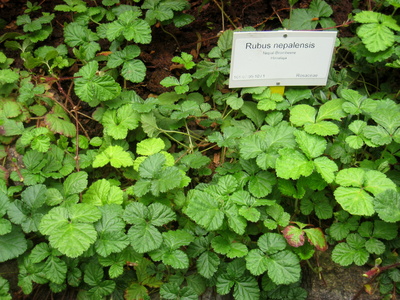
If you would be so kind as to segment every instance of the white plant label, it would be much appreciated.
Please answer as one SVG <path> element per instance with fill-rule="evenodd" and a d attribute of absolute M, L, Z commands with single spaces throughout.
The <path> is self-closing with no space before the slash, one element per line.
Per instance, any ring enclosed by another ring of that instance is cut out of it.
<path fill-rule="evenodd" d="M 326 85 L 337 33 L 336 31 L 285 31 L 251 32 L 235 32 L 233 36 L 232 55 L 229 84 L 229 88 L 244 87 L 269 86 L 321 86 Z"/>

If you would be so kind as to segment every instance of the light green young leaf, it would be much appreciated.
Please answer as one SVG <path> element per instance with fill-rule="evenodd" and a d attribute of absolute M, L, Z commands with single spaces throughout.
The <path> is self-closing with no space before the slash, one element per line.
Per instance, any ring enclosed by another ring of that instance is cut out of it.
<path fill-rule="evenodd" d="M 359 215 L 370 216 L 374 214 L 373 201 L 373 197 L 365 191 L 359 188 L 347 187 L 338 187 L 334 192 L 335 197 L 337 201 L 342 207 L 345 210 L 354 215 Z"/>
<path fill-rule="evenodd" d="M 319 157 L 314 160 L 314 165 L 316 170 L 322 177 L 327 183 L 331 183 L 334 181 L 335 177 L 335 172 L 339 171 L 338 170 L 338 167 L 334 160 L 330 160 L 328 157 L 324 156 L 323 157 Z"/>
<path fill-rule="evenodd" d="M 151 138 L 143 140 L 137 144 L 137 147 L 136 152 L 140 155 L 144 155 L 148 156 L 159 152 L 165 148 L 165 144 L 163 140 L 159 138 Z"/>
<path fill-rule="evenodd" d="M 315 158 L 322 155 L 324 152 L 327 146 L 327 142 L 326 141 L 323 137 L 307 134 L 306 132 L 302 131 L 297 131 L 294 133 L 296 137 L 296 141 L 299 146 L 299 147 L 306 155 L 309 159 Z"/>
<path fill-rule="evenodd" d="M 298 179 L 302 176 L 308 177 L 313 171 L 314 167 L 313 162 L 308 160 L 303 154 L 296 150 L 288 148 L 285 148 L 278 151 L 280 155 L 276 161 L 276 173 L 278 177 L 286 179 L 292 178 L 293 179 Z"/>
<path fill-rule="evenodd" d="M 392 30 L 400 31 L 400 27 L 394 18 L 388 15 L 385 15 L 381 13 L 370 11 L 362 11 L 354 16 L 355 21 L 363 24 L 358 28 L 357 33 L 362 40 L 368 50 L 372 52 L 377 52 L 385 50 L 393 45 L 395 40 L 395 36 Z"/>
<path fill-rule="evenodd" d="M 346 113 L 342 110 L 342 106 L 344 102 L 344 100 L 340 99 L 334 99 L 327 102 L 320 107 L 318 113 L 316 120 L 316 122 L 319 122 L 323 120 L 331 119 L 340 121 L 342 117 L 343 118 L 346 117 Z"/>
<path fill-rule="evenodd" d="M 83 195 L 82 202 L 90 204 L 97 206 L 101 206 L 113 203 L 118 204 L 122 204 L 123 200 L 123 192 L 120 188 L 116 186 L 112 186 L 108 180 L 104 179 L 100 179 L 93 183 Z"/>
<path fill-rule="evenodd" d="M 308 105 L 302 104 L 293 107 L 290 112 L 290 122 L 297 126 L 302 126 L 307 124 L 311 124 L 315 123 L 316 113 L 316 109 Z"/>
<path fill-rule="evenodd" d="M 57 133 L 64 135 L 68 137 L 74 137 L 76 134 L 76 129 L 74 124 L 72 124 L 68 116 L 61 106 L 57 104 L 55 106 L 54 104 L 52 111 L 51 111 L 45 115 L 44 122 L 52 132 Z"/>
<path fill-rule="evenodd" d="M 117 168 L 133 166 L 133 160 L 131 156 L 128 152 L 124 151 L 122 147 L 117 145 L 113 146 L 111 146 L 107 147 L 104 151 L 98 154 L 95 158 L 93 162 L 93 167 L 96 168 L 104 166 L 109 163 L 114 167 Z"/>

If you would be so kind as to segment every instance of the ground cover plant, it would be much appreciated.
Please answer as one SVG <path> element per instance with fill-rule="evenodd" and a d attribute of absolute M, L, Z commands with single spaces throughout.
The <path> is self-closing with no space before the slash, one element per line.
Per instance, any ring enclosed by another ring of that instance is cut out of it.
<path fill-rule="evenodd" d="M 40 3 L 27 1 L 24 13 L 15 18 L 15 27 L 1 35 L 0 68 L 0 262 L 18 260 L 18 284 L 23 294 L 32 294 L 39 285 L 46 285 L 54 294 L 73 289 L 80 299 L 148 299 L 156 292 L 164 299 L 198 299 L 208 287 L 221 295 L 232 294 L 235 299 L 306 299 L 307 293 L 302 284 L 302 268 L 309 264 L 316 272 L 322 272 L 312 259 L 317 252 L 332 249 L 332 260 L 343 267 L 353 264 L 370 266 L 368 292 L 374 283 L 384 299 L 393 299 L 400 287 L 398 224 L 400 220 L 400 138 L 399 73 L 400 61 L 398 0 L 352 2 L 352 12 L 346 22 L 338 24 L 332 19 L 334 1 L 313 0 L 302 6 L 295 0 L 290 0 L 281 19 L 278 11 L 257 25 L 240 27 L 229 11 L 230 1 L 198 1 L 196 10 L 215 4 L 231 28 L 224 28 L 209 51 L 176 51 L 171 58 L 171 73 L 159 82 L 165 92 L 141 94 L 150 68 L 143 53 L 158 38 L 152 33 L 158 28 L 181 46 L 170 28 L 184 28 L 195 20 L 189 12 L 195 1 L 177 0 L 93 1 L 65 0 L 57 2 L 52 11 L 45 11 Z M 233 32 L 283 28 L 294 30 L 348 30 L 346 35 L 338 36 L 327 87 L 287 87 L 283 94 L 266 87 L 227 89 Z M 8 281 L 0 276 L 0 297 L 12 300 Z M 57 43 L 48 44 L 57 24 L 62 26 Z M 63 17 L 71 21 L 58 24 Z M 8 22 L 0 20 L 4 29 Z"/>

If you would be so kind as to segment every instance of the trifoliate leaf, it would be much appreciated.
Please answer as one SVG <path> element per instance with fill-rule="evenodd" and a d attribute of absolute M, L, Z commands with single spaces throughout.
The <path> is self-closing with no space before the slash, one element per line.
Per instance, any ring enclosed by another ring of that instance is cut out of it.
<path fill-rule="evenodd" d="M 123 192 L 120 188 L 116 186 L 112 186 L 108 180 L 104 179 L 100 179 L 92 184 L 87 190 L 83 196 L 82 202 L 85 203 L 92 204 L 96 206 L 102 206 L 106 204 L 110 204 L 113 203 L 118 204 L 122 204 L 123 200 Z"/>
<path fill-rule="evenodd" d="M 265 254 L 265 253 L 258 249 L 253 249 L 252 251 L 251 249 L 245 258 L 246 260 L 246 267 L 251 273 L 252 274 L 256 276 L 260 275 L 267 271 L 268 267 L 268 258 Z"/>
<path fill-rule="evenodd" d="M 386 222 L 395 222 L 400 221 L 400 194 L 394 190 L 389 189 L 381 193 L 377 194 L 373 201 L 373 205 L 380 218 Z"/>
<path fill-rule="evenodd" d="M 377 52 L 382 51 L 393 45 L 394 41 L 394 34 L 392 30 L 400 31 L 400 27 L 396 21 L 393 17 L 376 12 L 370 11 L 363 11 L 356 14 L 354 18 L 356 22 L 365 23 L 359 27 L 357 31 L 358 36 L 360 37 L 368 50 L 372 52 Z"/>
<path fill-rule="evenodd" d="M 117 168 L 132 166 L 133 164 L 133 160 L 129 153 L 123 150 L 124 149 L 120 146 L 116 145 L 114 146 L 110 146 L 108 147 L 102 152 L 96 156 L 93 162 L 93 167 L 96 168 L 101 167 L 109 163 L 114 167 Z"/>
<path fill-rule="evenodd" d="M 276 161 L 276 173 L 278 177 L 286 179 L 292 178 L 293 179 L 298 179 L 302 176 L 309 176 L 313 171 L 314 167 L 313 162 L 308 160 L 305 155 L 296 150 L 288 148 L 279 150 L 280 155 Z"/>
<path fill-rule="evenodd" d="M 188 197 L 188 206 L 186 212 L 187 215 L 199 225 L 210 231 L 219 229 L 222 225 L 224 218 L 224 214 L 221 210 L 219 203 L 208 193 L 200 191 L 195 190 Z"/>
<path fill-rule="evenodd" d="M 350 234 L 347 239 L 347 243 L 340 243 L 336 245 L 332 252 L 332 260 L 337 263 L 343 266 L 347 266 L 353 263 L 360 266 L 364 265 L 367 261 L 369 257 L 369 253 L 365 250 L 364 246 L 366 241 L 362 237 L 357 234 Z"/>

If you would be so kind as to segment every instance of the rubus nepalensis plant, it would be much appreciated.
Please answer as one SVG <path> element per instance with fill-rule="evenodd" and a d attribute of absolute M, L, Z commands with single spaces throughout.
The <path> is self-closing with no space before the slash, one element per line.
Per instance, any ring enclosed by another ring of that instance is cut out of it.
<path fill-rule="evenodd" d="M 64 26 L 64 43 L 56 47 L 35 45 L 51 34 L 51 13 L 34 20 L 28 15 L 41 7 L 30 3 L 26 14 L 17 19 L 26 34 L 1 36 L 6 47 L 20 51 L 25 70 L 14 67 L 13 60 L 0 51 L 0 160 L 0 262 L 17 259 L 19 268 L 18 283 L 24 294 L 31 294 L 36 284 L 47 284 L 55 294 L 69 287 L 78 289 L 80 298 L 150 299 L 150 294 L 157 290 L 163 299 L 197 299 L 208 287 L 223 295 L 231 293 L 237 299 L 306 299 L 307 293 L 301 286 L 301 262 L 307 260 L 311 266 L 314 253 L 332 247 L 332 260 L 343 266 L 372 264 L 369 276 L 379 277 L 381 293 L 387 297 L 399 288 L 399 262 L 395 249 L 399 247 L 398 224 L 400 217 L 399 165 L 400 147 L 400 110 L 395 91 L 373 91 L 353 80 L 357 71 L 361 77 L 367 70 L 332 69 L 327 88 L 288 88 L 283 95 L 273 93 L 269 87 L 226 89 L 233 32 L 228 30 L 220 36 L 216 46 L 198 62 L 189 54 L 184 52 L 171 60 L 182 67 L 178 77 L 167 77 L 160 83 L 172 90 L 143 100 L 130 85 L 145 80 L 146 66 L 140 59 L 140 44 L 152 43 L 151 28 L 155 23 L 182 25 L 192 19 L 183 13 L 188 1 L 144 1 L 142 5 L 125 5 L 116 0 L 103 0 L 101 5 L 89 7 L 81 0 L 66 0 L 54 10 L 72 14 L 73 22 Z M 355 15 L 356 35 L 365 51 L 354 57 L 355 64 L 366 59 L 373 67 L 396 69 L 398 46 L 394 31 L 398 31 L 396 19 L 378 12 L 361 11 Z M 308 9 L 293 9 L 291 17 L 282 24 L 293 29 L 312 29 L 333 26 L 331 6 L 321 0 L 313 0 Z M 102 124 L 102 133 L 92 134 L 81 122 L 83 116 Z M 11 300 L 8 282 L 0 276 L 0 296 Z M 72 77 L 61 77 L 61 71 L 75 64 L 80 68 Z M 348 40 L 342 39 L 334 57 L 339 59 L 347 47 Z M 78 108 L 84 104 L 94 108 L 93 116 L 87 116 Z M 370 57 L 386 51 L 391 55 L 371 61 Z M 35 75 L 35 67 L 42 67 L 47 74 Z M 100 39 L 109 41 L 109 48 L 102 48 Z"/>

